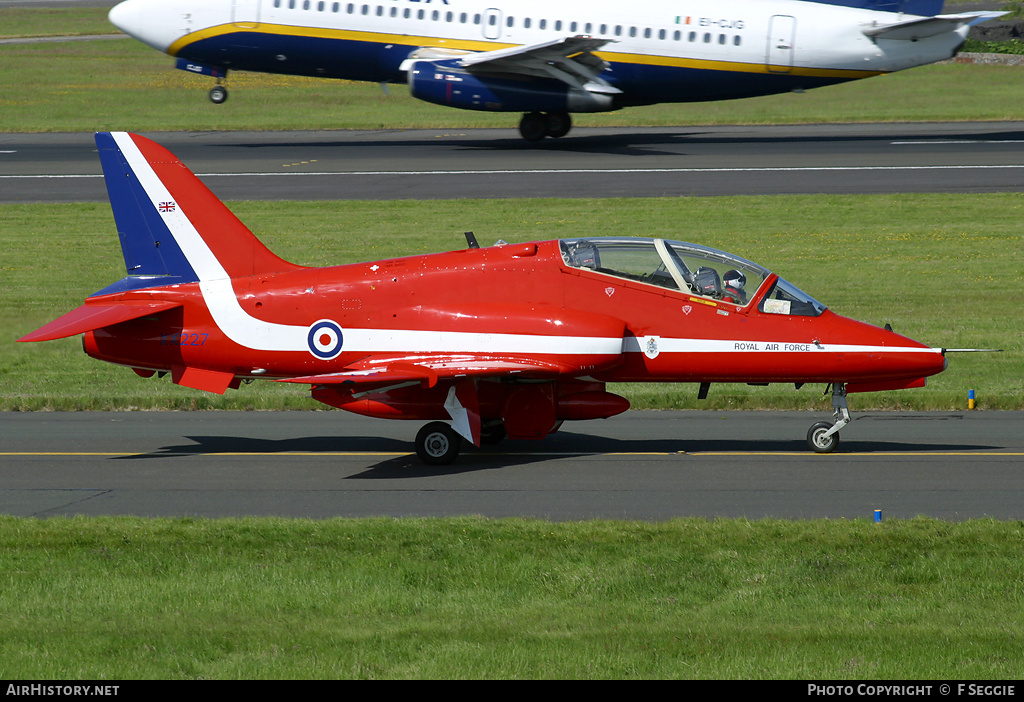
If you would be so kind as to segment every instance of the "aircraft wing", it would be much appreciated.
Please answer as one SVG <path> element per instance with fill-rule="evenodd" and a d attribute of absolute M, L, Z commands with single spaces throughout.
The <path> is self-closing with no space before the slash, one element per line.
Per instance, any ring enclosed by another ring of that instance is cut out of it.
<path fill-rule="evenodd" d="M 920 18 L 874 27 L 868 27 L 862 30 L 865 35 L 873 39 L 885 39 L 892 40 L 913 41 L 937 35 L 955 31 L 964 26 L 973 26 L 980 23 L 1003 16 L 1007 12 L 987 12 L 981 11 L 950 15 L 937 15 L 933 17 Z"/>
<path fill-rule="evenodd" d="M 558 363 L 506 356 L 439 354 L 435 355 L 381 359 L 364 359 L 340 372 L 318 375 L 282 378 L 280 382 L 320 385 L 340 385 L 367 392 L 399 384 L 418 382 L 430 387 L 435 386 L 439 380 L 472 377 L 520 376 L 530 378 L 551 378 L 564 374 L 583 373 L 582 369 L 563 362 Z"/>
<path fill-rule="evenodd" d="M 524 45 L 465 55 L 458 62 L 472 72 L 483 72 L 527 75 L 557 79 L 573 87 L 593 92 L 612 94 L 622 93 L 619 89 L 609 85 L 600 75 L 609 65 L 592 52 L 615 40 L 583 36 L 573 36 L 530 45 Z"/>

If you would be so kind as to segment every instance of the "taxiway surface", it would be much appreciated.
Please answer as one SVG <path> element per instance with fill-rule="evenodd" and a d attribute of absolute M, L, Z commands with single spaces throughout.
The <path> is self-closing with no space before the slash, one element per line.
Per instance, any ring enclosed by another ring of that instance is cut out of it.
<path fill-rule="evenodd" d="M 799 412 L 632 411 L 610 420 L 567 423 L 560 432 L 540 442 L 509 441 L 486 451 L 467 449 L 451 467 L 425 467 L 412 455 L 412 439 L 419 424 L 368 419 L 335 411 L 283 412 L 170 412 L 0 413 L 0 513 L 39 517 L 59 515 L 225 516 L 268 515 L 311 517 L 482 515 L 492 517 L 524 516 L 558 520 L 601 518 L 655 520 L 686 516 L 766 518 L 869 518 L 880 508 L 884 519 L 924 516 L 953 520 L 981 517 L 1024 519 L 1024 412 L 862 413 L 845 430 L 837 453 L 820 456 L 809 451 L 802 436 L 820 414 Z"/>
<path fill-rule="evenodd" d="M 564 139 L 528 144 L 513 129 L 292 132 L 223 132 L 146 134 L 172 151 L 220 197 L 227 200 L 412 199 L 659 196 L 805 193 L 1024 192 L 1024 122 L 998 123 L 956 123 L 592 129 L 577 129 Z M 0 134 L 0 202 L 107 201 L 100 168 L 91 134 Z"/>

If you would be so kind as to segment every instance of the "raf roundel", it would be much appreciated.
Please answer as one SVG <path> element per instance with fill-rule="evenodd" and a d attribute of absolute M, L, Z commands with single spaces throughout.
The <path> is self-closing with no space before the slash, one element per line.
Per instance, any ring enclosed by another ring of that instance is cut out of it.
<path fill-rule="evenodd" d="M 343 344 L 343 336 L 341 327 L 336 323 L 330 320 L 320 320 L 310 326 L 308 334 L 308 349 L 316 357 L 322 360 L 331 360 L 340 354 Z"/>

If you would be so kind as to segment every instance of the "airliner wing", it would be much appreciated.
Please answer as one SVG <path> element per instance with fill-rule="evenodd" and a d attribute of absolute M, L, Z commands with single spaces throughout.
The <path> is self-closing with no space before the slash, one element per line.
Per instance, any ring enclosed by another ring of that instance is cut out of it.
<path fill-rule="evenodd" d="M 460 59 L 460 64 L 473 72 L 508 73 L 553 78 L 564 82 L 573 87 L 593 92 L 612 94 L 621 93 L 599 76 L 609 65 L 592 52 L 615 40 L 583 36 L 574 36 L 536 44 L 518 46 L 466 55 Z"/>
<path fill-rule="evenodd" d="M 1004 12 L 969 12 L 955 15 L 939 15 L 932 17 L 919 18 L 877 27 L 868 27 L 862 30 L 865 35 L 874 39 L 913 41 L 954 31 L 964 26 L 971 26 L 1008 14 Z"/>

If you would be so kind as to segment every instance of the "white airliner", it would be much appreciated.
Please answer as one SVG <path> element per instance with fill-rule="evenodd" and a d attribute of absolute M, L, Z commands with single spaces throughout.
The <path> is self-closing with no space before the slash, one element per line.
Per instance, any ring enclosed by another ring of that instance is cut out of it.
<path fill-rule="evenodd" d="M 809 89 L 905 69 L 953 57 L 963 43 L 971 26 L 1002 15 L 1001 11 L 940 14 L 944 0 L 835 0 L 826 3 L 797 0 L 556 0 L 125 0 L 110 10 L 109 21 L 129 35 L 178 59 L 177 68 L 217 78 L 209 98 L 220 104 L 228 95 L 221 83 L 229 69 L 387 83 L 407 82 L 413 97 L 441 105 L 470 110 L 523 112 L 519 132 L 530 141 L 566 135 L 571 126 L 570 113 L 597 112 L 657 103 L 723 100 Z"/>

